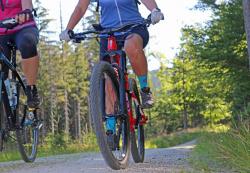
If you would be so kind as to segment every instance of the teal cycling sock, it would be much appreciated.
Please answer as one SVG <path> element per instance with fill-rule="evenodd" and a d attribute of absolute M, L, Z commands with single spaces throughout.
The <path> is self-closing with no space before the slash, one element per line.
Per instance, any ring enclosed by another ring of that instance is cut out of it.
<path fill-rule="evenodd" d="M 148 87 L 147 76 L 148 75 L 141 75 L 143 76 L 138 76 L 139 82 L 141 89 L 145 87 Z"/>
<path fill-rule="evenodd" d="M 114 116 L 110 116 L 112 117 L 107 117 L 106 122 L 106 126 L 107 130 L 111 130 L 113 133 L 114 134 L 115 134 L 116 128 L 116 120 Z"/>

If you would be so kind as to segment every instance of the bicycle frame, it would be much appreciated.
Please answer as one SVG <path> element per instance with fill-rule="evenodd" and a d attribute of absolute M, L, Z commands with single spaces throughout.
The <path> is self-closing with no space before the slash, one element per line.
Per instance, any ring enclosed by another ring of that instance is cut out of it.
<path fill-rule="evenodd" d="M 12 109 L 9 103 L 9 100 L 5 84 L 4 85 L 5 76 L 5 72 L 3 71 L 3 67 L 4 65 L 8 67 L 7 69 L 12 71 L 13 77 L 13 78 L 17 77 L 21 83 L 20 83 L 23 88 L 25 88 L 25 86 L 21 79 L 21 78 L 16 69 L 16 50 L 14 46 L 11 46 L 11 58 L 13 63 L 11 63 L 5 55 L 0 51 L 0 92 L 1 90 L 2 94 L 0 94 L 0 103 L 4 102 L 3 103 L 4 107 L 7 117 L 7 122 L 10 129 L 8 130 L 14 130 L 17 128 L 16 125 L 16 118 L 15 113 L 16 109 Z M 16 108 L 18 105 L 18 100 L 17 103 Z M 17 93 L 19 92 L 17 89 Z M 18 96 L 20 95 L 18 94 L 17 94 Z M 16 99 L 19 100 L 19 98 Z"/>
<path fill-rule="evenodd" d="M 145 115 L 142 109 L 139 104 L 139 102 L 136 97 L 134 92 L 130 90 L 129 81 L 127 69 L 126 65 L 127 65 L 125 52 L 122 50 L 118 50 L 118 47 L 116 37 L 112 35 L 108 37 L 108 46 L 107 48 L 111 63 L 114 68 L 118 67 L 119 80 L 120 86 L 119 84 L 120 102 L 120 107 L 123 115 L 127 114 L 129 119 L 130 125 L 130 131 L 134 131 L 135 130 L 135 126 L 139 125 L 143 125 L 147 123 L 148 118 Z M 136 110 L 137 108 L 140 113 L 141 116 L 139 120 L 133 116 L 133 112 L 131 108 L 129 103 L 129 99 L 128 95 L 130 95 L 136 106 Z"/>

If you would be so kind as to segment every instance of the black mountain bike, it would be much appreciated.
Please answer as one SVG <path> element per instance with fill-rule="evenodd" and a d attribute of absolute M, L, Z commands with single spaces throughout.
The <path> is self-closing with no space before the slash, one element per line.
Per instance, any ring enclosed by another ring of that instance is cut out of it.
<path fill-rule="evenodd" d="M 26 86 L 25 81 L 17 71 L 16 56 L 16 45 L 10 42 L 9 41 L 8 45 L 11 51 L 11 57 L 7 58 L 0 49 L 0 92 L 1 90 L 0 99 L 0 149 L 2 152 L 5 147 L 4 143 L 8 147 L 13 141 L 17 142 L 19 151 L 22 157 L 25 162 L 32 162 L 36 159 L 38 143 L 39 134 L 39 130 L 42 126 L 42 122 L 39 118 L 37 109 L 32 109 L 27 106 Z M 18 25 L 15 19 L 11 18 L 0 22 L 0 27 L 3 28 L 10 29 Z"/>
<path fill-rule="evenodd" d="M 80 33 L 70 33 L 70 37 L 74 42 L 79 43 L 84 40 L 88 39 L 99 38 L 108 40 L 107 52 L 94 67 L 91 77 L 90 86 L 90 112 L 96 135 L 98 144 L 102 154 L 106 162 L 114 170 L 123 169 L 127 167 L 131 148 L 133 158 L 136 163 L 144 161 L 145 148 L 144 141 L 144 130 L 143 126 L 147 123 L 147 118 L 145 115 L 141 106 L 139 94 L 136 83 L 136 80 L 128 77 L 127 62 L 126 55 L 122 48 L 124 46 L 117 46 L 125 44 L 124 43 L 125 36 L 131 32 L 133 28 L 143 26 L 148 26 L 151 24 L 150 15 L 144 22 L 137 24 L 128 24 L 117 29 L 103 30 L 98 30 L 98 27 L 93 27 L 96 29 Z"/>

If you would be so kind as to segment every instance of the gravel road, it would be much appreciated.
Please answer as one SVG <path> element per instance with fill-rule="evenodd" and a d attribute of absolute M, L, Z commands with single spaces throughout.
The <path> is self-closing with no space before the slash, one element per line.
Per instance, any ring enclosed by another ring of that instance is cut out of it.
<path fill-rule="evenodd" d="M 2 163 L 0 163 L 0 173 L 110 173 L 114 172 L 121 173 L 174 173 L 181 172 L 179 173 L 195 172 L 189 165 L 188 160 L 191 149 L 195 146 L 195 141 L 193 141 L 174 147 L 168 148 L 154 149 L 150 149 L 146 150 L 145 160 L 144 163 L 136 164 L 130 158 L 130 163 L 128 168 L 124 170 L 114 171 L 109 168 L 105 163 L 100 153 L 83 153 L 63 155 L 49 157 L 43 158 L 39 158 L 33 163 L 25 163 L 22 161 L 17 161 Z"/>

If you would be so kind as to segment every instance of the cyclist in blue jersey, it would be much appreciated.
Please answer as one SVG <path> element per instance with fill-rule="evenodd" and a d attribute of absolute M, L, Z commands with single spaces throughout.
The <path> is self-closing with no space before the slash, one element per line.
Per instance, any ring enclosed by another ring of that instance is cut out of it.
<path fill-rule="evenodd" d="M 153 101 L 152 94 L 148 85 L 147 75 L 148 73 L 148 67 L 146 58 L 143 49 L 147 44 L 149 39 L 149 35 L 148 31 L 146 27 L 139 27 L 133 29 L 130 35 L 128 35 L 125 41 L 124 45 L 124 49 L 129 58 L 132 67 L 139 80 L 141 91 L 142 105 L 144 109 L 153 107 Z M 143 21 L 143 19 L 138 9 L 137 4 L 137 0 L 98 0 L 101 8 L 101 19 L 100 21 L 101 27 L 105 29 L 110 28 L 117 28 L 129 23 L 139 23 Z M 70 41 L 69 31 L 73 30 L 76 25 L 84 15 L 90 3 L 90 0 L 79 0 L 79 1 L 70 19 L 66 28 L 60 35 L 60 40 Z M 151 12 L 151 18 L 152 24 L 156 24 L 163 18 L 163 14 L 156 4 L 155 0 L 140 0 Z M 103 52 L 105 52 L 107 42 L 106 44 L 102 39 L 101 43 L 100 50 L 101 57 Z"/>

